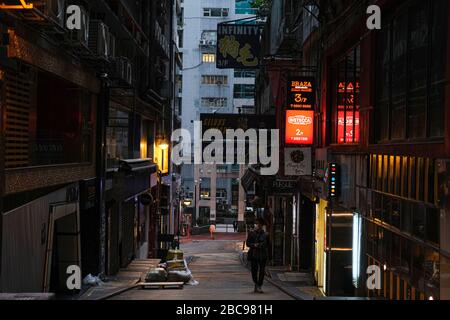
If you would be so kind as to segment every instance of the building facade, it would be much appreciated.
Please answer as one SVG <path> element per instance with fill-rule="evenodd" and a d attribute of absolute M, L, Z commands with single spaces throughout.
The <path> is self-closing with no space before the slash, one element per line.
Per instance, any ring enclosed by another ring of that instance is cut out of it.
<path fill-rule="evenodd" d="M 65 292 L 65 271 L 68 265 L 80 265 L 83 275 L 113 275 L 133 259 L 162 256 L 167 245 L 161 235 L 174 235 L 176 221 L 172 201 L 172 183 L 169 156 L 169 134 L 172 127 L 175 94 L 176 60 L 181 61 L 176 44 L 176 16 L 182 13 L 179 1 L 49 1 L 40 1 L 32 10 L 0 10 L 0 29 L 2 33 L 0 71 L 1 141 L 1 186 L 2 195 L 0 292 Z M 81 10 L 81 29 L 69 30 L 66 26 L 68 5 L 77 5 Z"/>
<path fill-rule="evenodd" d="M 275 109 L 282 137 L 286 137 L 285 123 L 291 105 L 288 99 L 291 78 L 278 75 L 289 74 L 305 79 L 313 77 L 315 86 L 314 121 L 314 139 L 296 147 L 312 148 L 312 174 L 296 178 L 293 192 L 278 204 L 277 196 L 266 194 L 269 206 L 281 212 L 280 221 L 291 221 L 293 245 L 281 249 L 298 269 L 312 273 L 318 286 L 329 296 L 361 296 L 397 300 L 448 299 L 448 214 L 446 178 L 448 174 L 449 68 L 449 1 L 373 1 L 368 4 L 357 1 L 324 1 L 296 3 L 289 1 L 272 1 L 271 14 L 268 23 L 280 16 L 289 22 L 296 7 L 302 11 L 291 30 L 302 29 L 302 36 L 295 39 L 295 47 L 300 48 L 300 63 L 290 64 L 291 57 L 270 48 L 288 38 L 277 32 L 280 28 L 267 26 L 263 39 L 270 64 L 261 70 L 257 82 L 257 108 L 266 113 Z M 382 11 L 382 30 L 369 30 L 366 25 L 368 17 L 366 11 L 369 4 L 378 4 Z M 372 290 L 366 286 L 368 266 L 380 271 L 381 289 Z M 284 228 L 284 241 L 289 238 Z"/>
<path fill-rule="evenodd" d="M 216 69 L 217 24 L 255 16 L 256 11 L 251 5 L 251 1 L 223 0 L 217 1 L 203 0 L 199 1 L 191 0 L 184 0 L 184 19 L 186 23 L 183 29 L 183 80 L 182 99 L 183 103 L 182 118 L 182 128 L 188 130 L 193 138 L 195 121 L 200 121 L 201 115 L 240 114 L 254 114 L 254 95 L 255 73 L 250 70 Z M 245 204 L 246 198 L 245 193 L 239 182 L 243 172 L 241 166 L 223 165 L 185 165 L 182 170 L 184 193 L 191 203 L 185 210 L 188 219 L 193 225 L 205 226 L 212 222 L 226 223 L 230 224 L 235 220 L 244 221 Z"/>

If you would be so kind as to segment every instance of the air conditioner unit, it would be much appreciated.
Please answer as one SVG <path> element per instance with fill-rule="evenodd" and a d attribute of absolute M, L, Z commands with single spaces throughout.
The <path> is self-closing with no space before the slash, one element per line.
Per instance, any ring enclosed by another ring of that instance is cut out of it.
<path fill-rule="evenodd" d="M 108 55 L 109 59 L 113 60 L 115 58 L 116 50 L 116 39 L 114 35 L 112 33 L 108 32 Z"/>
<path fill-rule="evenodd" d="M 81 11 L 81 29 L 79 30 L 72 30 L 70 31 L 68 36 L 70 41 L 71 41 L 71 45 L 78 46 L 82 46 L 88 49 L 89 43 L 88 44 L 89 38 L 89 15 L 87 11 L 82 7 L 80 7 Z"/>
<path fill-rule="evenodd" d="M 132 65 L 129 59 L 125 57 L 117 57 L 119 58 L 115 59 L 114 66 L 114 71 L 113 75 L 115 79 L 124 84 L 130 85 L 132 84 L 133 74 L 133 70 Z"/>
<path fill-rule="evenodd" d="M 92 53 L 96 58 L 103 59 L 107 60 L 109 55 L 109 32 L 108 28 L 102 21 L 98 20 L 91 20 L 89 24 L 89 41 L 88 39 L 89 48 Z"/>
<path fill-rule="evenodd" d="M 133 81 L 133 70 L 131 62 L 128 61 L 128 62 L 125 67 L 125 79 L 124 79 L 127 84 L 131 85 Z"/>

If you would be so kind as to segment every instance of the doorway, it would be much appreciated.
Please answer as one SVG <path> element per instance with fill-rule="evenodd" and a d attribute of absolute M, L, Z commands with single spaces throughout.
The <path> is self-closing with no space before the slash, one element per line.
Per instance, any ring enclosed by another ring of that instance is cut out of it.
<path fill-rule="evenodd" d="M 65 294 L 69 293 L 66 283 L 68 276 L 66 272 L 69 266 L 75 265 L 81 268 L 79 214 L 78 207 L 78 203 L 70 203 L 72 204 L 54 205 L 50 205 L 50 212 L 48 234 L 44 286 L 44 292 L 52 292 L 58 294 Z"/>
<path fill-rule="evenodd" d="M 314 203 L 308 198 L 304 196 L 301 196 L 300 201 L 299 228 L 299 269 L 302 271 L 312 271 L 314 267 L 315 239 L 314 235 L 315 225 L 315 210 L 316 204 Z"/>

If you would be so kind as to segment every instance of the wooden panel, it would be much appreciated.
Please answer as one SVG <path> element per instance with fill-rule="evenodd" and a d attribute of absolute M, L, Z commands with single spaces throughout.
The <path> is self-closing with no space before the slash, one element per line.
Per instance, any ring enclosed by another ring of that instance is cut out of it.
<path fill-rule="evenodd" d="M 5 105 L 4 128 L 5 136 L 5 168 L 11 168 L 21 167 L 30 165 L 30 115 L 34 103 L 33 99 L 35 88 L 35 73 L 30 69 L 20 72 L 10 72 L 6 73 L 5 82 L 5 90 L 6 94 Z"/>
<path fill-rule="evenodd" d="M 23 206 L 15 210 L 5 213 L 3 223 L 4 230 L 8 230 L 3 236 L 2 276 L 0 278 L 0 292 L 24 292 L 31 293 L 42 292 L 44 288 L 44 280 L 46 257 L 47 244 L 50 242 L 48 237 L 49 233 L 50 204 L 64 202 L 66 198 L 67 189 L 64 188 L 47 195 Z"/>

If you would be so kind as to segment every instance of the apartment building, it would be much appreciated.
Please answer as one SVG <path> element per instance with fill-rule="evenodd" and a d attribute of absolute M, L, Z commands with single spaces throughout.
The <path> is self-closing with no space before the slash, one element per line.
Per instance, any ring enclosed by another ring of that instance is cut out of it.
<path fill-rule="evenodd" d="M 213 1 L 209 0 L 185 0 L 184 4 L 183 55 L 182 127 L 194 135 L 194 122 L 200 120 L 202 114 L 216 115 L 225 114 L 254 114 L 254 94 L 255 72 L 247 70 L 221 69 L 216 68 L 217 24 L 250 17 L 255 15 L 256 11 L 251 5 L 252 1 L 226 0 Z M 188 199 L 192 200 L 190 206 L 184 209 L 195 226 L 196 224 L 205 225 L 217 221 L 221 222 L 235 220 L 243 221 L 245 206 L 245 193 L 239 182 L 242 175 L 243 169 L 238 166 L 225 165 L 219 167 L 215 165 L 204 166 L 184 165 L 182 171 L 184 193 Z"/>

